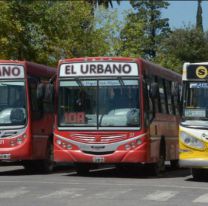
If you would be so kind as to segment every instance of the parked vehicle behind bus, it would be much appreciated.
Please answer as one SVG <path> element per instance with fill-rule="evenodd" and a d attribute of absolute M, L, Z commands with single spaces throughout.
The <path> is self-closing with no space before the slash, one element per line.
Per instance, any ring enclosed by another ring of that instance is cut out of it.
<path fill-rule="evenodd" d="M 8 161 L 17 162 L 23 164 L 28 171 L 40 169 L 47 172 L 51 171 L 53 167 L 53 122 L 54 118 L 53 111 L 53 91 L 52 87 L 48 82 L 56 73 L 56 69 L 45 66 L 25 61 L 0 60 L 0 162 Z"/>
<path fill-rule="evenodd" d="M 165 160 L 169 160 L 173 166 L 176 166 L 178 161 L 178 126 L 180 117 L 179 112 L 179 87 L 181 83 L 181 76 L 173 71 L 166 69 L 139 58 L 107 58 L 98 57 L 94 58 L 86 58 L 66 59 L 59 62 L 57 79 L 56 94 L 57 104 L 55 121 L 54 140 L 54 160 L 58 162 L 69 162 L 74 163 L 79 174 L 85 174 L 94 165 L 98 163 L 112 163 L 118 166 L 129 163 L 134 164 L 147 164 L 154 173 L 156 174 L 165 169 Z"/>
<path fill-rule="evenodd" d="M 183 111 L 182 120 L 180 124 L 179 134 L 180 156 L 180 165 L 183 167 L 191 168 L 193 177 L 197 179 L 203 178 L 206 173 L 208 176 L 208 171 L 206 170 L 208 166 L 208 109 L 208 62 L 204 62 L 200 63 L 185 63 L 183 67 L 183 76 L 182 74 L 183 86 L 182 94 L 183 100 Z"/>

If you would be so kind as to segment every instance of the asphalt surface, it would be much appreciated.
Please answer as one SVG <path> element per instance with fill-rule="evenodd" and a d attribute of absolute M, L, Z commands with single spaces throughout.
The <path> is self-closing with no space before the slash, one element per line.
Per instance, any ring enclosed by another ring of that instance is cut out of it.
<path fill-rule="evenodd" d="M 143 170 L 136 169 L 132 172 L 132 168 L 120 171 L 111 166 L 106 168 L 102 168 L 91 171 L 89 175 L 83 176 L 78 176 L 71 165 L 58 166 L 52 174 L 30 174 L 26 173 L 22 166 L 0 166 L 0 206 L 65 206 L 112 206 L 144 206 L 164 206 L 169 205 L 173 206 L 208 205 L 208 180 L 196 181 L 193 180 L 189 170 L 182 169 L 178 170 L 173 170 L 167 167 L 167 171 L 158 177 L 153 177 L 146 174 Z"/>

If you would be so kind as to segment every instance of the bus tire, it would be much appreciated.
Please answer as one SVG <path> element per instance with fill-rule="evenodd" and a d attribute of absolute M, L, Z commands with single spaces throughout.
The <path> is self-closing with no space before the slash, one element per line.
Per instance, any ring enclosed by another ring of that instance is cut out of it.
<path fill-rule="evenodd" d="M 33 160 L 25 160 L 25 162 L 24 160 L 22 164 L 23 166 L 26 171 L 26 172 L 31 173 L 37 172 L 37 162 Z"/>
<path fill-rule="evenodd" d="M 40 164 L 41 164 L 41 171 L 45 173 L 49 173 L 53 172 L 53 171 L 55 164 L 54 159 L 53 146 L 52 141 L 49 141 L 47 145 L 47 150 L 46 159 L 42 160 Z"/>
<path fill-rule="evenodd" d="M 154 163 L 148 165 L 148 168 L 150 175 L 157 176 L 158 176 L 162 173 L 160 172 L 164 172 L 165 170 L 165 143 L 162 139 L 160 146 L 160 149 L 159 158 L 158 162 Z"/>
<path fill-rule="evenodd" d="M 206 171 L 207 173 L 206 169 L 193 168 L 191 169 L 191 173 L 192 175 L 194 180 L 201 180 L 207 177 Z"/>
<path fill-rule="evenodd" d="M 170 164 L 172 169 L 178 169 L 179 167 L 179 161 L 177 160 L 170 160 Z"/>
<path fill-rule="evenodd" d="M 76 163 L 75 166 L 76 171 L 78 175 L 80 175 L 84 176 L 89 174 L 90 168 L 90 164 L 86 163 Z"/>

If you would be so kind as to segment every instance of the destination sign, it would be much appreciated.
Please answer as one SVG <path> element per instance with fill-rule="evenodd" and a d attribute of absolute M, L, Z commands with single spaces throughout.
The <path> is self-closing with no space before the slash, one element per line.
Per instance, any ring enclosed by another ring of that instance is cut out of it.
<path fill-rule="evenodd" d="M 187 70 L 187 79 L 208 79 L 208 65 L 188 65 Z"/>
<path fill-rule="evenodd" d="M 15 65 L 9 64 L 11 65 L 1 64 L 0 65 L 0 79 L 9 79 L 20 78 L 24 78 L 24 68 L 23 66 Z"/>
<path fill-rule="evenodd" d="M 62 64 L 60 67 L 60 77 L 64 77 L 85 76 L 137 76 L 138 74 L 138 67 L 136 63 L 113 62 L 112 62 L 89 62 L 85 63 L 78 63 Z"/>

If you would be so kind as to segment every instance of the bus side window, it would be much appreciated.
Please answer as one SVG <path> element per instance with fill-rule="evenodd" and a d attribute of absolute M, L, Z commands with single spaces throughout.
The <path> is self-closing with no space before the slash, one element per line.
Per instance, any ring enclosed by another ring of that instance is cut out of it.
<path fill-rule="evenodd" d="M 43 103 L 38 100 L 37 95 L 37 86 L 39 81 L 37 80 L 39 79 L 34 78 L 30 78 L 28 82 L 29 82 L 29 93 L 31 108 L 32 120 L 37 120 L 42 118 L 43 114 Z"/>
<path fill-rule="evenodd" d="M 159 86 L 159 93 L 161 108 L 161 113 L 165 113 L 166 115 L 167 111 L 166 102 L 165 94 L 165 90 L 164 83 L 162 79 L 158 79 L 159 81 L 158 80 Z"/>
<path fill-rule="evenodd" d="M 179 87 L 178 83 L 174 82 L 174 85 L 171 85 L 175 87 L 174 90 L 175 88 L 173 95 L 172 93 L 173 102 L 173 106 L 175 110 L 174 112 L 176 112 L 173 114 L 178 115 L 180 115 L 180 100 L 181 102 L 180 98 L 180 94 Z M 189 98 L 187 99 L 191 100 L 190 95 L 189 93 L 188 96 L 189 94 Z M 188 106 L 190 103 L 189 101 Z"/>
<path fill-rule="evenodd" d="M 158 94 L 158 98 L 154 98 L 153 102 L 154 100 L 154 113 L 160 113 L 161 111 L 161 100 L 159 95 L 159 91 L 158 89 L 158 93 L 157 91 Z M 159 83 L 158 79 L 155 75 L 154 80 L 154 82 L 158 83 L 158 84 L 159 85 Z M 158 87 L 159 90 L 159 88 L 159 86 Z"/>
<path fill-rule="evenodd" d="M 45 92 L 43 102 L 44 113 L 53 113 L 54 111 L 54 91 L 53 84 L 51 84 L 47 83 L 45 86 Z"/>
<path fill-rule="evenodd" d="M 146 82 L 143 81 L 143 89 L 144 105 L 144 119 L 145 127 L 148 127 L 149 123 L 153 118 L 153 106 L 150 98 L 148 92 L 148 87 L 146 83 Z"/>
<path fill-rule="evenodd" d="M 165 80 L 166 92 L 167 98 L 167 102 L 168 110 L 169 114 L 175 114 L 175 109 L 173 105 L 173 96 L 171 90 L 171 83 L 167 80 Z"/>

